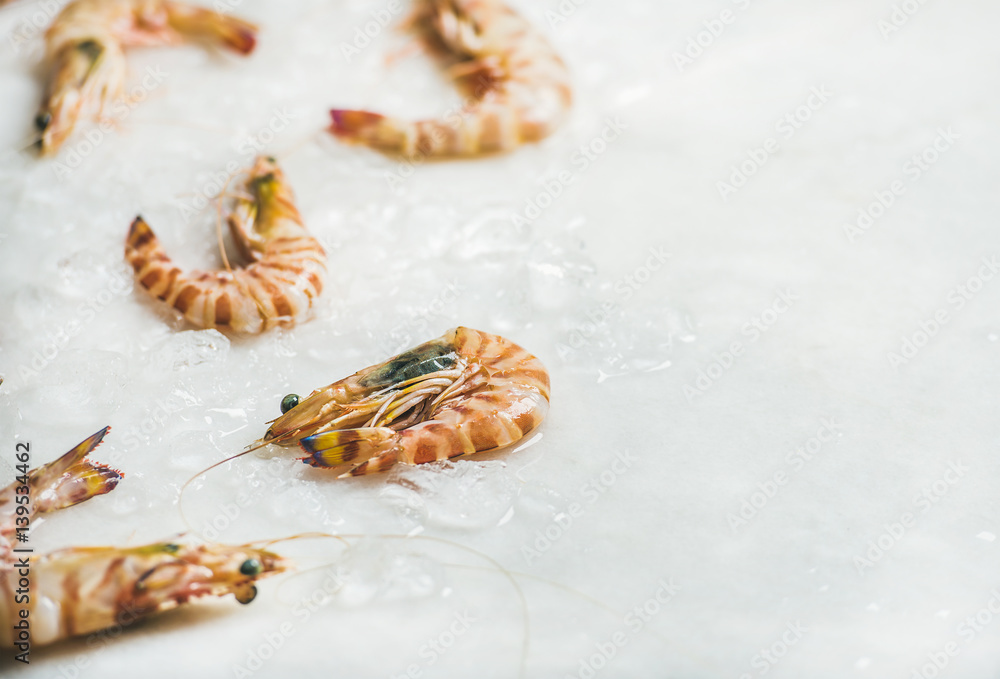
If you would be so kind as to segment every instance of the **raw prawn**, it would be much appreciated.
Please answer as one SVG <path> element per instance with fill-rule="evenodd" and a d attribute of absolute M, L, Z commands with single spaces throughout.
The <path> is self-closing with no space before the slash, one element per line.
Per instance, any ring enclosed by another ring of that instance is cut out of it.
<path fill-rule="evenodd" d="M 64 7 L 45 34 L 46 54 L 51 74 L 35 124 L 42 134 L 39 145 L 42 154 L 53 153 L 66 141 L 81 114 L 105 112 L 122 94 L 126 68 L 124 51 L 126 47 L 173 45 L 189 39 L 199 39 L 220 44 L 242 54 L 249 54 L 255 47 L 257 29 L 254 25 L 209 9 L 166 0 L 75 0 Z"/>
<path fill-rule="evenodd" d="M 441 119 L 406 121 L 367 111 L 336 109 L 331 111 L 332 123 L 331 132 L 341 138 L 407 157 L 466 156 L 509 150 L 522 143 L 540 140 L 550 134 L 566 115 L 572 102 L 572 92 L 568 70 L 547 39 L 521 16 L 500 0 L 416 0 L 416 8 L 411 22 L 424 36 L 429 46 L 448 55 L 452 64 L 449 71 L 459 86 L 471 96 L 471 103 L 459 112 Z"/>
<path fill-rule="evenodd" d="M 5 546 L 0 566 L 0 647 L 28 648 L 116 626 L 127 626 L 148 615 L 176 607 L 198 596 L 234 594 L 239 603 L 249 603 L 256 596 L 255 580 L 285 570 L 287 562 L 271 552 L 249 546 L 228 546 L 216 544 L 188 545 L 168 542 L 129 548 L 103 547 L 75 547 L 25 559 L 12 551 L 9 542 L 15 531 L 15 499 L 18 480 L 0 492 L 0 518 Z M 113 490 L 122 476 L 116 471 L 85 459 L 107 432 L 105 428 L 56 461 L 28 473 L 32 512 L 52 512 Z M 30 621 L 25 637 L 14 625 L 23 620 Z M 26 586 L 30 595 L 22 594 Z"/>
<path fill-rule="evenodd" d="M 286 396 L 282 403 L 283 415 L 274 421 L 262 441 L 285 445 L 298 442 L 308 454 L 303 461 L 314 467 L 350 467 L 345 475 L 362 475 L 386 470 L 397 462 L 414 465 L 492 450 L 513 444 L 537 427 L 547 413 L 549 401 L 549 375 L 540 360 L 519 346 L 502 337 L 467 328 L 459 327 L 386 361 L 316 391 L 299 404 L 297 395 Z"/>
<path fill-rule="evenodd" d="M 238 198 L 227 219 L 234 240 L 243 256 L 252 263 L 244 269 L 186 273 L 173 264 L 154 233 L 140 216 L 131 225 L 125 248 L 126 259 L 133 268 L 138 282 L 152 294 L 173 307 L 195 326 L 245 334 L 257 334 L 277 325 L 288 326 L 306 319 L 314 299 L 322 292 L 326 255 L 320 243 L 309 235 L 294 204 L 292 191 L 273 158 L 258 157 L 245 184 L 246 196 Z"/>

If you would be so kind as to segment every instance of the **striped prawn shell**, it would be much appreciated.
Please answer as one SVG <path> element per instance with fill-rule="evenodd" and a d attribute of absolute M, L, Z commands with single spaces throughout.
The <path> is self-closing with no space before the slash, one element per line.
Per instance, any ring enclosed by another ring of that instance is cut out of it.
<path fill-rule="evenodd" d="M 336 430 L 319 420 L 309 422 L 297 420 L 298 427 L 311 434 L 298 439 L 300 446 L 311 455 L 302 460 L 314 467 L 335 468 L 350 464 L 350 470 L 343 475 L 363 475 L 387 470 L 398 462 L 415 465 L 498 449 L 515 444 L 540 425 L 548 411 L 550 387 L 549 376 L 541 361 L 523 348 L 505 338 L 469 328 L 459 327 L 434 340 L 314 393 L 299 408 L 313 406 L 308 412 L 324 414 L 327 418 L 359 402 L 357 388 L 371 378 L 392 374 L 397 365 L 411 363 L 436 348 L 458 357 L 454 370 L 462 373 L 462 380 L 469 388 L 445 399 L 417 423 L 397 429 L 392 426 L 360 426 Z M 425 375 L 431 380 L 449 370 Z M 284 416 L 296 421 L 294 408 Z M 330 407 L 323 402 L 339 404 Z"/>
<path fill-rule="evenodd" d="M 453 331 L 455 351 L 471 364 L 481 365 L 489 375 L 486 386 L 481 390 L 447 403 L 434 412 L 430 420 L 400 432 L 404 461 L 414 465 L 510 446 L 526 436 L 541 424 L 548 411 L 550 391 L 549 374 L 540 360 L 520 346 L 500 336 L 460 326 Z"/>
<path fill-rule="evenodd" d="M 336 136 L 407 157 L 458 157 L 511 150 L 522 143 L 538 141 L 551 133 L 565 118 L 572 103 L 572 91 L 568 69 L 547 39 L 518 13 L 499 0 L 420 0 L 416 14 L 418 25 L 422 26 L 432 44 L 441 47 L 460 61 L 454 68 L 459 83 L 471 96 L 470 104 L 441 118 L 410 121 L 366 111 L 336 109 L 332 111 L 332 131 Z"/>
<path fill-rule="evenodd" d="M 153 295 L 178 311 L 194 326 L 239 334 L 258 334 L 276 326 L 290 326 L 307 319 L 314 300 L 322 293 L 326 264 L 326 254 L 319 242 L 307 233 L 289 195 L 271 198 L 272 204 L 268 212 L 279 212 L 283 222 L 274 234 L 264 239 L 262 250 L 254 255 L 258 259 L 246 267 L 230 271 L 186 272 L 172 262 L 153 231 L 140 216 L 135 219 L 126 238 L 125 258 L 133 268 L 138 282 Z"/>

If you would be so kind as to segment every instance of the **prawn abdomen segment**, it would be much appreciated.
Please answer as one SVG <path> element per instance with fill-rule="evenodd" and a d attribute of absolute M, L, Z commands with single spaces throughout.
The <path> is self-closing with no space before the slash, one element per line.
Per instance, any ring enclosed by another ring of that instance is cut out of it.
<path fill-rule="evenodd" d="M 137 281 L 154 296 L 171 306 L 193 324 L 202 327 L 220 327 L 248 333 L 259 332 L 262 325 L 255 300 L 238 294 L 240 290 L 229 272 L 187 274 L 173 263 L 153 231 L 140 216 L 132 224 L 126 243 L 125 253 L 127 262 L 133 267 Z"/>
<path fill-rule="evenodd" d="M 505 447 L 517 442 L 539 425 L 547 413 L 548 401 L 535 391 L 527 390 L 519 394 L 494 390 L 488 390 L 476 394 L 452 406 L 446 406 L 436 413 L 428 425 L 435 422 L 455 428 L 472 448 L 472 452 L 484 452 Z M 421 463 L 424 455 L 415 454 L 416 463 Z M 436 433 L 443 434 L 440 428 Z"/>
<path fill-rule="evenodd" d="M 357 476 L 386 471 L 398 462 L 412 465 L 441 460 L 477 452 L 470 438 L 458 427 L 442 422 L 428 421 L 398 432 L 386 427 L 374 427 L 326 432 L 302 439 L 300 443 L 303 449 L 311 455 L 302 460 L 311 466 L 319 468 L 333 468 L 351 465 L 350 470 L 341 476 Z"/>
<path fill-rule="evenodd" d="M 409 121 L 366 111 L 348 110 L 333 110 L 331 130 L 335 136 L 389 153 L 394 153 L 407 157 L 448 157 L 499 152 L 512 148 L 525 141 L 534 141 L 541 138 L 535 125 L 520 120 L 515 111 L 507 107 L 480 104 L 445 118 Z"/>
<path fill-rule="evenodd" d="M 387 427 L 373 427 L 326 432 L 301 439 L 301 446 L 310 455 L 302 460 L 313 467 L 330 468 L 353 465 L 348 474 L 356 476 L 385 471 L 399 461 L 413 466 L 501 448 L 515 443 L 540 424 L 546 413 L 548 402 L 537 393 L 529 393 L 512 405 L 508 395 L 487 391 L 463 400 L 461 404 L 443 408 L 432 419 L 397 432 Z"/>

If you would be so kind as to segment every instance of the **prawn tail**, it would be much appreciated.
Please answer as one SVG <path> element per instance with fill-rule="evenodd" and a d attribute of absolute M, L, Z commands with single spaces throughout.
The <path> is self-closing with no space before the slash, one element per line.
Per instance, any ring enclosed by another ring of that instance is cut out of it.
<path fill-rule="evenodd" d="M 111 427 L 106 427 L 79 444 L 60 458 L 31 472 L 29 478 L 29 482 L 35 502 L 35 512 L 49 512 L 75 505 L 96 496 L 108 493 L 115 488 L 123 476 L 121 472 L 86 458 L 100 443 Z"/>
<path fill-rule="evenodd" d="M 178 277 L 181 277 L 181 272 L 172 263 L 154 232 L 141 216 L 137 216 L 132 223 L 126 240 L 125 253 L 126 261 L 133 267 L 137 280 L 155 296 L 164 299 L 171 293 Z"/>
<path fill-rule="evenodd" d="M 174 2 L 165 2 L 170 24 L 175 29 L 184 35 L 201 37 L 219 43 L 243 55 L 247 55 L 253 52 L 256 46 L 258 27 L 235 17 L 227 16 L 221 12 Z"/>
<path fill-rule="evenodd" d="M 399 460 L 399 433 L 387 427 L 368 427 L 364 428 L 325 432 L 304 438 L 300 442 L 301 447 L 310 455 L 302 459 L 304 463 L 317 468 L 332 468 L 347 465 L 353 465 L 348 474 L 353 475 L 361 475 L 387 469 Z"/>
<path fill-rule="evenodd" d="M 339 138 L 365 144 L 373 147 L 390 150 L 400 148 L 405 136 L 390 119 L 381 114 L 359 110 L 350 110 L 334 109 L 330 111 L 332 122 L 330 132 Z"/>

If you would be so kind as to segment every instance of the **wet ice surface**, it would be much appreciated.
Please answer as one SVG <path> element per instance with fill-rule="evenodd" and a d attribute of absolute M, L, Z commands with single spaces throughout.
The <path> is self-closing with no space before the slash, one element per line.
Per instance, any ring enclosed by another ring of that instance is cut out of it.
<path fill-rule="evenodd" d="M 481 529 L 498 525 L 509 519 L 518 493 L 518 484 L 501 461 L 474 462 L 458 460 L 411 467 L 398 467 L 390 472 L 387 486 L 379 496 L 397 511 L 403 520 L 414 524 L 414 529 L 427 527 Z"/>
<path fill-rule="evenodd" d="M 527 676 L 740 676 L 932 676 L 928 665 L 952 642 L 948 676 L 978 678 L 1000 666 L 999 628 L 989 608 L 998 570 L 997 460 L 998 290 L 983 263 L 1000 250 L 995 224 L 995 7 L 985 2 L 922 6 L 895 31 L 879 33 L 897 10 L 856 0 L 823 7 L 787 2 L 519 4 L 556 44 L 573 70 L 577 105 L 567 126 L 543 143 L 479 162 L 407 164 L 337 142 L 322 131 L 331 106 L 359 106 L 408 115 L 440 114 L 461 101 L 423 54 L 385 59 L 408 45 L 407 35 L 383 29 L 348 62 L 342 50 L 387 4 L 244 1 L 235 9 L 267 28 L 250 60 L 195 48 L 135 50 L 129 58 L 130 85 L 153 67 L 170 75 L 89 147 L 84 125 L 59 157 L 45 161 L 11 151 L 27 145 L 40 91 L 35 2 L 0 10 L 0 33 L 29 39 L 0 41 L 0 376 L 0 482 L 12 479 L 13 441 L 30 441 L 36 464 L 49 461 L 106 424 L 113 428 L 94 457 L 125 472 L 115 492 L 38 522 L 32 540 L 39 551 L 80 544 L 133 545 L 187 535 L 234 543 L 322 532 L 345 538 L 299 537 L 273 545 L 300 563 L 300 573 L 261 583 L 259 599 L 246 608 L 225 599 L 165 615 L 120 637 L 35 653 L 22 676 L 128 676 L 170 652 L 170 675 L 339 676 L 517 677 L 528 617 Z M 285 393 L 304 394 L 460 324 L 504 334 L 539 355 L 551 371 L 554 402 L 540 434 L 513 451 L 341 481 L 301 463 L 296 448 L 265 447 L 197 475 L 263 436 Z M 127 226 L 141 212 L 182 267 L 218 268 L 213 201 L 231 168 L 248 168 L 257 147 L 279 157 L 309 227 L 330 253 L 328 285 L 311 322 L 248 340 L 191 328 L 136 289 L 121 254 Z M 725 9 L 732 20 L 715 39 L 702 36 Z M 752 159 L 771 137 L 780 147 L 758 168 Z M 701 39 L 701 52 L 679 70 L 677 55 Z M 609 661 L 600 655 L 618 633 L 626 636 Z M 810 110 L 813 89 L 832 93 Z M 723 197 L 719 182 L 741 185 Z"/>

